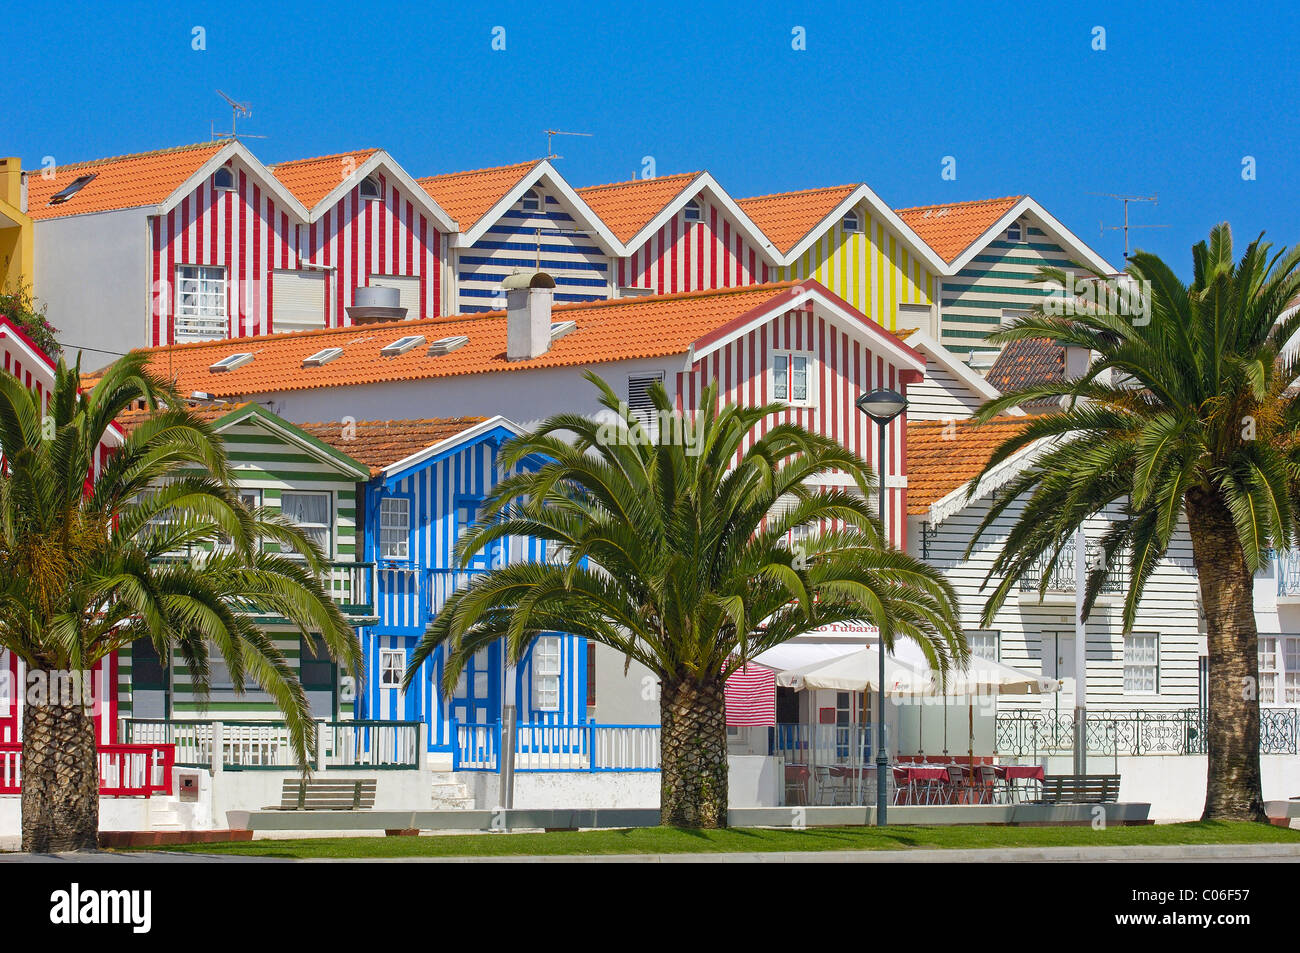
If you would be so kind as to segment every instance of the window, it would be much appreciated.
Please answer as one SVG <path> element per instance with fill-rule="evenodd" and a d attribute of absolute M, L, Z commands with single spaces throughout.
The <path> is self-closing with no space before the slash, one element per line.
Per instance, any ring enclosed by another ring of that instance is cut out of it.
<path fill-rule="evenodd" d="M 861 220 L 857 212 L 850 212 L 842 219 L 842 228 L 845 233 L 856 233 L 862 231 Z"/>
<path fill-rule="evenodd" d="M 463 347 L 469 340 L 468 336 L 464 335 L 457 335 L 441 338 L 436 340 L 431 344 L 426 352 L 428 356 L 437 356 L 445 354 Z"/>
<path fill-rule="evenodd" d="M 1125 694 L 1157 694 L 1159 690 L 1158 670 L 1159 666 L 1159 636 L 1153 633 L 1135 633 L 1124 637 L 1124 662 L 1123 677 Z"/>
<path fill-rule="evenodd" d="M 521 207 L 524 212 L 535 213 L 540 212 L 542 207 L 541 198 L 538 192 L 531 190 L 523 195 Z"/>
<path fill-rule="evenodd" d="M 772 399 L 788 402 L 793 405 L 806 406 L 811 405 L 811 370 L 812 360 L 809 355 L 789 352 L 778 352 L 773 356 L 772 375 Z"/>
<path fill-rule="evenodd" d="M 261 506 L 261 490 L 239 488 L 237 492 L 240 503 L 252 512 Z M 230 547 L 233 541 L 231 537 L 224 533 L 218 533 L 218 547 Z"/>
<path fill-rule="evenodd" d="M 424 335 L 409 335 L 398 339 L 381 349 L 381 355 L 391 357 L 397 356 L 405 353 L 419 344 L 424 343 L 426 339 Z"/>
<path fill-rule="evenodd" d="M 410 500 L 402 497 L 388 497 L 380 500 L 380 555 L 382 559 L 405 560 L 409 559 L 410 507 Z"/>
<path fill-rule="evenodd" d="M 361 199 L 365 201 L 374 201 L 382 199 L 382 190 L 378 179 L 372 175 L 362 180 L 359 191 Z"/>
<path fill-rule="evenodd" d="M 321 550 L 326 557 L 332 556 L 331 509 L 330 493 L 283 492 L 281 496 L 281 513 L 308 536 Z"/>
<path fill-rule="evenodd" d="M 1024 229 L 1019 221 L 1011 223 L 1006 232 L 1006 238 L 1007 242 L 1020 243 L 1024 242 Z"/>
<path fill-rule="evenodd" d="M 994 630 L 967 630 L 966 635 L 972 657 L 995 661 L 999 661 L 1000 650 L 999 641 L 1000 632 Z"/>
<path fill-rule="evenodd" d="M 212 182 L 214 189 L 224 191 L 231 191 L 235 189 L 235 176 L 233 170 L 227 167 L 221 167 L 215 171 L 212 177 Z"/>
<path fill-rule="evenodd" d="M 538 638 L 533 651 L 533 672 L 534 708 L 543 711 L 558 711 L 560 706 L 560 673 L 561 657 L 559 636 L 544 636 Z"/>
<path fill-rule="evenodd" d="M 1300 636 L 1259 636 L 1259 702 L 1261 706 L 1278 705 L 1294 706 L 1300 703 Z"/>
<path fill-rule="evenodd" d="M 651 388 L 657 383 L 662 383 L 664 379 L 663 372 L 657 374 L 632 376 L 628 377 L 628 406 L 631 416 L 640 421 L 643 427 L 649 427 L 655 412 L 655 407 L 650 395 Z"/>
<path fill-rule="evenodd" d="M 227 308 L 227 285 L 225 268 L 219 266 L 179 265 L 177 269 L 176 334 L 178 338 L 200 339 L 225 337 L 228 333 Z"/>
<path fill-rule="evenodd" d="M 692 199 L 688 201 L 684 207 L 683 214 L 685 222 L 689 224 L 698 223 L 702 222 L 702 208 L 700 204 L 697 200 Z"/>
<path fill-rule="evenodd" d="M 312 635 L 309 639 L 300 639 L 299 680 L 304 690 L 310 692 L 333 692 L 335 687 L 335 669 L 333 660 L 323 638 L 318 635 Z"/>
<path fill-rule="evenodd" d="M 318 367 L 328 363 L 338 358 L 344 353 L 342 348 L 334 347 L 321 349 L 303 360 L 303 367 Z"/>
<path fill-rule="evenodd" d="M 48 205 L 61 204 L 67 201 L 97 176 L 97 172 L 92 174 L 80 176 L 67 186 L 50 198 Z"/>
<path fill-rule="evenodd" d="M 214 691 L 233 691 L 235 687 L 233 678 L 227 661 L 213 645 L 209 644 L 209 688 Z"/>
<path fill-rule="evenodd" d="M 237 368 L 254 360 L 254 354 L 247 352 L 239 352 L 225 357 L 211 365 L 208 370 L 212 373 L 217 373 L 226 372 Z"/>
<path fill-rule="evenodd" d="M 400 689 L 405 668 L 405 652 L 401 649 L 380 649 L 379 656 L 379 685 L 381 689 Z"/>
<path fill-rule="evenodd" d="M 545 563 L 549 565 L 568 565 L 572 552 L 570 547 L 556 540 L 545 540 Z"/>

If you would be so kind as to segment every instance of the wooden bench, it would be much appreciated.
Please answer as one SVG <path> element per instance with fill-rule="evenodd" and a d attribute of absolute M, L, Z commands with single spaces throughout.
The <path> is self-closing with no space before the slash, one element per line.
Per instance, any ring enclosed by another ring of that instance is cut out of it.
<path fill-rule="evenodd" d="M 370 810 L 374 808 L 377 781 L 373 779 L 308 779 L 294 778 L 284 780 L 279 810 Z"/>
<path fill-rule="evenodd" d="M 1120 787 L 1120 775 L 1060 775 L 1047 777 L 1043 780 L 1041 797 L 1035 803 L 1051 804 L 1066 803 L 1112 803 L 1117 801 Z"/>

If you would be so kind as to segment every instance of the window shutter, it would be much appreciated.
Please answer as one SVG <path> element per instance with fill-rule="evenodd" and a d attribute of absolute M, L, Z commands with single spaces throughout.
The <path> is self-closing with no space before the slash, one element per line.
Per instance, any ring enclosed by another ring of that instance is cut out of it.
<path fill-rule="evenodd" d="M 650 389 L 654 383 L 664 381 L 663 372 L 653 375 L 630 376 L 628 380 L 628 406 L 633 416 L 640 420 L 643 426 L 648 426 L 656 409 L 650 396 Z"/>
<path fill-rule="evenodd" d="M 300 331 L 324 328 L 325 321 L 326 276 L 324 272 L 275 270 L 273 274 L 272 294 L 273 298 L 273 331 Z"/>

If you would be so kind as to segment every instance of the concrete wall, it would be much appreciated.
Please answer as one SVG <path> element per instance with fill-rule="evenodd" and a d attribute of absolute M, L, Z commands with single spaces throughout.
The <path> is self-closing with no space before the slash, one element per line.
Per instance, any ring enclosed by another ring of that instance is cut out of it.
<path fill-rule="evenodd" d="M 634 660 L 629 666 L 623 654 L 609 647 L 597 644 L 594 648 L 596 661 L 596 702 L 593 720 L 600 724 L 660 724 L 658 679 L 644 666 Z"/>
<path fill-rule="evenodd" d="M 35 289 L 38 300 L 46 304 L 48 321 L 56 328 L 69 365 L 83 347 L 82 370 L 95 370 L 112 362 L 119 354 L 148 344 L 147 334 L 150 304 L 148 281 L 148 232 L 145 216 L 139 208 L 40 221 L 35 224 Z"/>

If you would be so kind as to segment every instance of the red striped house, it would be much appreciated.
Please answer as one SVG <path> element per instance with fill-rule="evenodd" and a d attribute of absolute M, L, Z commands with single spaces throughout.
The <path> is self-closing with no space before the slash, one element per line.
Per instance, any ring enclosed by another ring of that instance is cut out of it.
<path fill-rule="evenodd" d="M 624 246 L 616 265 L 616 280 L 620 295 L 643 293 L 662 294 L 759 284 L 776 280 L 779 257 L 774 245 L 707 171 L 633 180 L 578 189 L 578 193 L 611 229 Z"/>
<path fill-rule="evenodd" d="M 16 377 L 23 385 L 47 398 L 54 381 L 55 364 L 16 324 L 0 314 L 0 354 L 4 370 Z M 0 743 L 12 743 L 19 740 L 26 675 L 25 665 L 10 651 L 0 648 Z M 90 674 L 90 689 L 97 737 L 102 744 L 116 741 L 118 661 L 114 655 L 97 662 Z M 115 426 L 105 433 L 99 449 L 96 466 L 102 465 L 104 459 L 123 439 L 123 433 Z"/>

